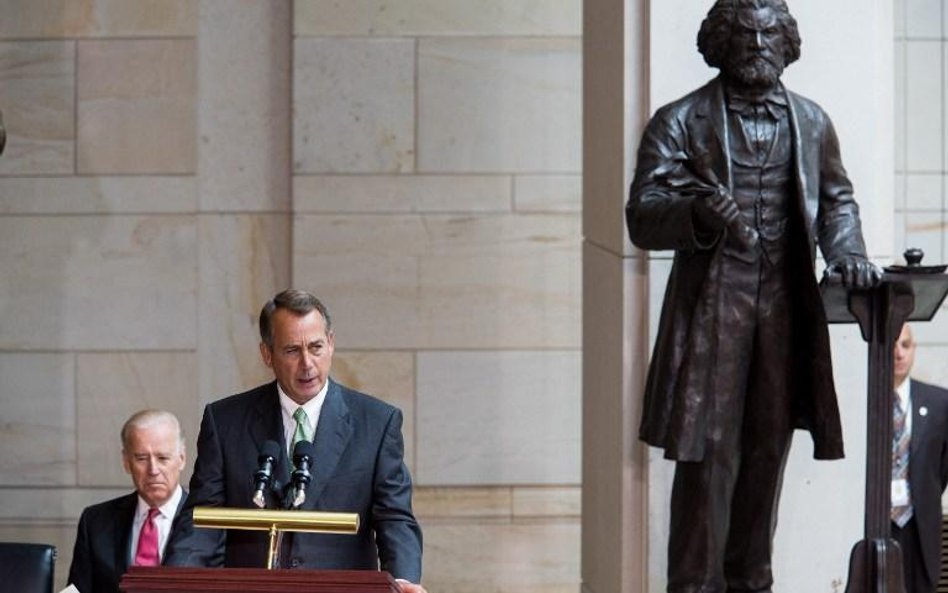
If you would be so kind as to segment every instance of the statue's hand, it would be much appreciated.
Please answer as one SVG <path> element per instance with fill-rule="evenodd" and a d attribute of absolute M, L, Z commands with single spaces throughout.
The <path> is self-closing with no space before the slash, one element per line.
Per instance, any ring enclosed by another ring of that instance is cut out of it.
<path fill-rule="evenodd" d="M 841 278 L 844 286 L 848 288 L 865 289 L 875 287 L 882 279 L 882 270 L 876 265 L 864 258 L 856 256 L 846 256 L 833 262 L 827 267 L 826 275 L 838 274 Z"/>
<path fill-rule="evenodd" d="M 737 220 L 739 216 L 739 210 L 737 204 L 725 187 L 719 185 L 716 191 L 706 196 L 699 196 L 694 200 L 692 214 L 697 227 L 702 230 L 712 233 L 717 233 Z"/>

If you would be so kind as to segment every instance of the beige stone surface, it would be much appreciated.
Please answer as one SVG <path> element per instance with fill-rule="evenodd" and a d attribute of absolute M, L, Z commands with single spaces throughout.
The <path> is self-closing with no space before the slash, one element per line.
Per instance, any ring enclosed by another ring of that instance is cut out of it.
<path fill-rule="evenodd" d="M 196 362 L 194 352 L 131 352 L 127 353 L 82 353 L 77 356 L 76 367 L 78 467 L 78 483 L 83 486 L 131 486 L 131 479 L 124 471 L 122 462 L 120 432 L 125 420 L 135 412 L 144 409 L 161 409 L 170 411 L 177 416 L 184 432 L 189 455 L 186 471 L 181 476 L 183 483 L 187 485 L 196 452 L 196 440 L 200 423 L 200 409 L 197 399 Z"/>
<path fill-rule="evenodd" d="M 538 485 L 580 484 L 580 356 L 578 351 L 426 351 L 418 353 L 417 404 L 418 483 L 424 485 L 501 485 L 508 484 Z"/>
<path fill-rule="evenodd" d="M 0 175 L 65 174 L 74 172 L 75 108 L 75 43 L 63 41 L 24 41 L 20 42 L 0 42 L 0 104 L 7 136 L 6 146 L 0 162 Z M 7 20 L 5 15 L 0 22 Z"/>
<path fill-rule="evenodd" d="M 485 519 L 483 518 L 509 520 L 513 513 L 513 500 L 511 487 L 416 487 L 413 492 L 413 507 L 416 515 L 423 526 L 426 520 L 468 518 Z"/>
<path fill-rule="evenodd" d="M 907 83 L 904 66 L 906 55 L 906 40 L 897 38 L 894 47 L 894 61 L 897 66 L 894 79 L 894 95 L 893 100 L 896 126 L 895 124 L 893 148 L 895 159 L 895 172 L 900 173 L 906 171 L 906 154 L 907 150 L 906 139 L 906 127 Z"/>
<path fill-rule="evenodd" d="M 140 176 L 130 177 L 121 176 L 117 177 L 16 177 L 0 178 L 0 214 L 47 214 L 56 215 L 102 213 L 190 213 L 196 211 L 197 199 L 194 178 L 189 176 Z"/>
<path fill-rule="evenodd" d="M 5 0 L 3 7 L 3 17 L 0 21 L 0 39 L 80 37 L 128 37 L 195 36 L 198 1 L 194 0 Z"/>
<path fill-rule="evenodd" d="M 944 167 L 943 147 L 947 139 L 943 128 L 944 114 L 942 104 L 945 87 L 943 68 L 943 42 L 939 39 L 921 39 L 905 41 L 905 62 L 901 73 L 904 77 L 905 97 L 904 111 L 899 114 L 904 117 L 905 165 L 907 171 L 937 171 Z"/>
<path fill-rule="evenodd" d="M 58 521 L 70 521 L 77 522 L 83 509 L 90 505 L 129 493 L 133 488 L 127 486 L 112 488 L 81 488 L 65 486 L 54 488 L 40 486 L 35 488 L 19 486 L 11 487 L 0 487 L 0 524 L 27 520 L 47 523 Z"/>
<path fill-rule="evenodd" d="M 943 240 L 947 227 L 944 212 L 940 211 L 918 211 L 905 213 L 905 232 L 904 241 L 906 246 L 921 248 L 925 254 L 924 262 L 934 264 L 946 262 L 945 246 Z M 896 256 L 901 262 L 904 258 Z"/>
<path fill-rule="evenodd" d="M 192 216 L 174 215 L 130 216 L 85 216 L 73 217 L 31 216 L 0 217 L 0 264 L 5 280 L 0 285 L 0 311 L 4 320 L 0 327 L 0 349 L 12 350 L 23 349 L 65 350 L 74 349 L 194 349 L 196 341 L 195 311 L 196 277 L 195 223 Z"/>
<path fill-rule="evenodd" d="M 628 193 L 632 165 L 635 161 L 637 141 L 652 109 L 649 102 L 652 58 L 656 59 L 655 69 L 661 69 L 661 53 L 651 49 L 649 12 L 651 7 L 643 3 L 627 4 L 622 0 L 604 0 L 584 4 L 583 27 L 583 190 L 583 236 L 588 242 L 601 246 L 614 253 L 629 255 L 633 251 L 625 228 L 624 206 Z M 605 593 L 617 587 L 617 583 L 611 583 L 596 593 Z"/>
<path fill-rule="evenodd" d="M 476 3 L 464 0 L 415 0 L 411 2 L 402 2 L 395 0 L 297 0 L 295 4 L 295 34 L 300 35 L 499 35 L 580 35 L 582 21 L 580 0 L 545 2 L 541 0 L 482 0 Z"/>
<path fill-rule="evenodd" d="M 195 171 L 196 101 L 196 68 L 195 41 L 191 39 L 127 40 L 80 41 L 78 45 L 78 139 L 78 172 L 87 174 L 190 173 Z"/>
<path fill-rule="evenodd" d="M 577 173 L 581 168 L 581 46 L 578 38 L 471 38 L 467 39 L 423 39 L 418 44 L 418 170 L 426 173 L 449 172 L 538 172 Z"/>
<path fill-rule="evenodd" d="M 266 301 L 290 284 L 290 222 L 288 214 L 204 214 L 199 217 L 198 242 L 201 247 L 198 257 L 198 352 L 199 392 L 202 402 L 209 402 L 273 380 L 273 373 L 262 364 L 258 346 L 260 341 L 258 326 L 259 312 Z"/>
<path fill-rule="evenodd" d="M 504 175 L 296 175 L 293 180 L 294 211 L 309 213 L 400 213 L 507 212 L 511 211 L 511 177 Z"/>
<path fill-rule="evenodd" d="M 278 291 L 290 286 L 291 238 L 290 190 L 291 174 L 291 21 L 292 1 L 206 0 L 200 2 L 198 58 L 199 91 L 198 96 L 199 137 L 197 178 L 201 213 L 199 218 L 198 317 L 199 396 L 205 403 L 273 380 L 272 372 L 262 364 L 259 352 L 258 314 L 262 305 Z"/>
<path fill-rule="evenodd" d="M 198 106 L 199 145 L 197 150 L 201 211 L 287 211 L 290 203 L 290 102 L 292 50 L 291 25 L 291 0 L 201 0 L 200 5 L 200 42 L 197 47 L 199 87 Z"/>
<path fill-rule="evenodd" d="M 587 297 L 584 301 L 582 437 L 582 572 L 585 586 L 597 593 L 616 591 L 644 591 L 654 574 L 647 557 L 650 552 L 663 556 L 665 548 L 651 546 L 650 534 L 654 531 L 653 514 L 667 507 L 667 498 L 650 498 L 651 472 L 656 470 L 646 462 L 646 447 L 636 439 L 641 410 L 640 396 L 648 358 L 648 324 L 653 312 L 648 306 L 661 307 L 660 291 L 656 300 L 651 299 L 649 289 L 660 282 L 651 277 L 646 258 L 624 258 L 588 241 L 583 247 L 584 291 Z"/>
<path fill-rule="evenodd" d="M 580 212 L 582 204 L 582 177 L 578 175 L 516 175 L 514 179 L 514 210 L 524 212 Z"/>
<path fill-rule="evenodd" d="M 480 593 L 487 590 L 496 593 L 575 593 L 579 588 L 580 526 L 577 518 L 508 524 L 496 524 L 476 522 L 430 522 L 424 525 L 425 551 L 423 583 L 429 591 L 449 591 L 453 593 Z"/>
<path fill-rule="evenodd" d="M 526 215 L 508 214 L 483 216 L 403 215 L 297 216 L 294 226 L 294 277 L 296 283 L 321 295 L 337 318 L 339 334 L 349 348 L 575 348 L 579 342 L 580 319 L 579 215 L 572 214 Z"/>
<path fill-rule="evenodd" d="M 942 207 L 944 188 L 944 175 L 941 171 L 932 173 L 910 173 L 896 177 L 896 182 L 904 181 L 904 201 L 900 204 L 896 202 L 895 208 L 899 210 L 920 211 L 941 211 Z"/>
<path fill-rule="evenodd" d="M 941 343 L 935 344 L 920 344 L 911 375 L 913 379 L 942 386 L 948 385 L 948 369 L 944 363 L 948 351 L 948 344 L 944 344 L 944 337 Z M 917 330 L 917 326 L 923 324 L 914 324 L 913 330 Z"/>
<path fill-rule="evenodd" d="M 299 38 L 294 42 L 293 135 L 293 171 L 300 173 L 390 173 L 412 171 L 415 165 L 414 111 L 415 57 L 415 41 L 404 39 L 341 39 Z"/>
<path fill-rule="evenodd" d="M 574 486 L 548 487 L 513 487 L 513 517 L 554 517 L 569 516 L 579 518 L 581 514 L 581 490 L 580 485 Z"/>
<path fill-rule="evenodd" d="M 0 391 L 0 443 L 0 485 L 74 485 L 76 481 L 76 442 L 75 421 L 76 415 L 74 379 L 75 369 L 73 356 L 69 354 L 45 353 L 10 353 L 0 353 L 0 375 L 3 379 L 3 387 Z"/>
<path fill-rule="evenodd" d="M 378 398 L 399 408 L 403 415 L 402 432 L 405 444 L 405 462 L 411 472 L 417 467 L 415 461 L 415 407 L 415 357 L 413 353 L 407 352 L 357 351 L 344 350 L 345 345 L 336 340 L 331 375 L 334 379 L 346 386 Z M 330 317 L 334 313 L 330 309 Z"/>

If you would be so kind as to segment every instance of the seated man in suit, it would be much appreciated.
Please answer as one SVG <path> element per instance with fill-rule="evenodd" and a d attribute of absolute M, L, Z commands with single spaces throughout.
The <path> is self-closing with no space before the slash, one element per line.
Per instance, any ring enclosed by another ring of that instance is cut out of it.
<path fill-rule="evenodd" d="M 203 529 L 193 525 L 193 508 L 199 506 L 252 507 L 255 496 L 253 477 L 262 449 L 274 449 L 273 481 L 284 486 L 290 481 L 290 458 L 298 441 L 311 441 L 315 451 L 311 478 L 301 510 L 358 513 L 361 522 L 357 535 L 285 532 L 280 553 L 281 564 L 287 568 L 388 570 L 406 593 L 420 593 L 422 542 L 422 535 L 411 509 L 412 483 L 403 459 L 402 414 L 397 408 L 336 383 L 329 376 L 334 348 L 334 336 L 328 311 L 315 296 L 300 290 L 286 290 L 277 295 L 263 306 L 259 319 L 262 361 L 272 370 L 276 380 L 206 406 L 197 443 L 197 455 L 188 501 L 173 529 L 167 564 L 189 566 L 266 567 L 268 551 L 268 534 L 260 531 Z M 257 504 L 273 508 L 285 506 L 280 488 L 271 488 Z"/>
<path fill-rule="evenodd" d="M 132 479 L 136 492 L 85 508 L 80 519 L 68 581 L 82 593 L 119 593 L 119 579 L 131 565 L 155 566 L 161 563 L 174 517 L 183 505 L 185 497 L 178 481 L 186 459 L 184 438 L 177 418 L 168 411 L 144 410 L 131 415 L 121 429 L 123 466 Z"/>
<path fill-rule="evenodd" d="M 894 358 L 894 380 L 897 400 L 894 412 L 892 499 L 892 533 L 902 550 L 906 593 L 935 593 L 940 571 L 940 556 L 942 512 L 941 497 L 948 482 L 948 390 L 908 378 L 913 365 L 916 347 L 911 328 L 905 324 L 895 345 Z"/>

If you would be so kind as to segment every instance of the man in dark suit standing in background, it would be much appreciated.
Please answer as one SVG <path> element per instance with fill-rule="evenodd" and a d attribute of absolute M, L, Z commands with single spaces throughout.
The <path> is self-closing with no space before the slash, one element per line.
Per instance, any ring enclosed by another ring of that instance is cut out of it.
<path fill-rule="evenodd" d="M 916 347 L 911 329 L 907 323 L 903 328 L 894 348 L 894 374 L 895 392 L 892 494 L 892 531 L 902 550 L 906 593 L 934 593 L 940 573 L 940 561 L 942 510 L 941 497 L 948 482 L 948 390 L 910 379 L 909 374 L 913 365 Z"/>
<path fill-rule="evenodd" d="M 334 348 L 334 336 L 328 311 L 315 296 L 300 290 L 285 290 L 266 303 L 260 314 L 261 355 L 265 364 L 273 371 L 276 381 L 212 403 L 205 408 L 197 445 L 197 455 L 188 503 L 175 524 L 167 564 L 191 566 L 264 567 L 267 560 L 268 536 L 265 532 L 194 528 L 193 509 L 197 506 L 251 507 L 255 492 L 252 478 L 258 466 L 258 458 L 268 440 L 280 444 L 273 472 L 274 481 L 284 485 L 290 481 L 290 457 L 298 441 L 312 441 L 315 449 L 312 476 L 301 510 L 358 513 L 361 525 L 356 535 L 286 532 L 280 555 L 285 568 L 388 570 L 405 593 L 423 593 L 421 578 L 422 535 L 411 509 L 412 481 L 403 460 L 402 414 L 397 408 L 334 382 L 329 376 Z M 266 494 L 266 507 L 281 507 L 279 493 Z"/>
<path fill-rule="evenodd" d="M 161 564 L 173 519 L 183 505 L 185 497 L 179 481 L 186 459 L 184 438 L 177 418 L 168 411 L 146 410 L 135 413 L 127 420 L 121 431 L 123 464 L 126 471 L 131 475 L 136 492 L 86 508 L 81 515 L 68 581 L 82 593 L 118 593 L 121 576 L 133 565 L 154 566 Z"/>

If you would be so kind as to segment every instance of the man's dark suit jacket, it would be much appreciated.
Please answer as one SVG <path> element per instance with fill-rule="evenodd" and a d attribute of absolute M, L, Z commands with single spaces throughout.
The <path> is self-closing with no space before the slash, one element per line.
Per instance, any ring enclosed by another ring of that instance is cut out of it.
<path fill-rule="evenodd" d="M 361 522 L 357 535 L 285 533 L 282 554 L 284 567 L 386 570 L 395 577 L 419 583 L 421 576 L 422 535 L 411 509 L 412 481 L 403 461 L 402 415 L 398 408 L 330 381 L 314 440 L 316 460 L 302 510 L 358 513 Z M 166 564 L 188 566 L 266 567 L 269 534 L 259 531 L 202 529 L 193 526 L 193 508 L 199 506 L 252 507 L 253 475 L 258 465 L 258 454 L 266 440 L 281 443 L 281 457 L 274 471 L 274 478 L 284 485 L 290 480 L 290 470 L 276 381 L 212 403 L 205 408 L 197 444 L 198 451 L 186 506 L 173 527 Z M 267 508 L 279 508 L 277 497 L 270 492 Z"/>
<path fill-rule="evenodd" d="M 137 492 L 126 495 L 87 507 L 83 512 L 80 518 L 68 582 L 76 586 L 80 593 L 119 593 L 119 581 L 128 568 L 130 554 L 131 532 L 138 501 Z M 186 496 L 182 496 L 178 509 L 179 514 L 184 505 Z"/>
<path fill-rule="evenodd" d="M 925 568 L 932 583 L 937 584 L 939 580 L 942 512 L 941 497 L 948 482 L 948 390 L 912 379 L 910 392 L 912 411 L 911 438 L 909 460 L 909 482 L 916 523 L 919 533 Z"/>

